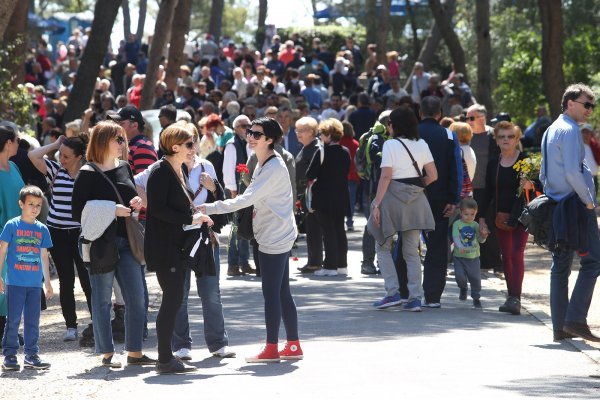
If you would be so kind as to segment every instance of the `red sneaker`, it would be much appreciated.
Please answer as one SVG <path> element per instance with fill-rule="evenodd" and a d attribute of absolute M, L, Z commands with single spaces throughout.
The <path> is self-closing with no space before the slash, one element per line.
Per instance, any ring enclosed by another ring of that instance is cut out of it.
<path fill-rule="evenodd" d="M 303 359 L 303 352 L 300 346 L 299 340 L 295 341 L 288 341 L 285 346 L 284 349 L 279 352 L 279 357 L 284 360 L 299 360 Z"/>
<path fill-rule="evenodd" d="M 263 349 L 258 355 L 251 357 L 246 357 L 246 362 L 251 363 L 257 363 L 280 362 L 280 356 L 279 356 L 277 344 L 267 343 Z"/>

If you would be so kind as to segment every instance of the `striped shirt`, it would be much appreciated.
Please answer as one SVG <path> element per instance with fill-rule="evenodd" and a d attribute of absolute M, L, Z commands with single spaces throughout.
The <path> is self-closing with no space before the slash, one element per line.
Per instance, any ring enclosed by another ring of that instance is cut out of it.
<path fill-rule="evenodd" d="M 137 135 L 129 141 L 129 149 L 128 160 L 134 175 L 139 173 L 146 169 L 152 164 L 158 160 L 157 154 L 151 141 L 147 139 L 144 135 Z"/>
<path fill-rule="evenodd" d="M 45 159 L 47 170 L 46 177 L 52 189 L 52 197 L 49 209 L 49 214 L 47 220 L 47 225 L 52 228 L 63 229 L 79 228 L 80 224 L 72 219 L 72 194 L 75 179 L 71 178 L 68 173 L 58 162 Z"/>

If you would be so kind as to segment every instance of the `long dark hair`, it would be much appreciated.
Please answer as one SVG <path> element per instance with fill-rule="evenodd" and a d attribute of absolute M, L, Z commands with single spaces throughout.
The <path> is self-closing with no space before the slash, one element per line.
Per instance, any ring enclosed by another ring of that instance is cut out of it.
<path fill-rule="evenodd" d="M 17 135 L 15 131 L 11 128 L 6 126 L 0 126 L 0 151 L 1 153 L 4 149 L 6 144 L 9 140 L 11 141 L 15 141 L 17 137 Z"/>

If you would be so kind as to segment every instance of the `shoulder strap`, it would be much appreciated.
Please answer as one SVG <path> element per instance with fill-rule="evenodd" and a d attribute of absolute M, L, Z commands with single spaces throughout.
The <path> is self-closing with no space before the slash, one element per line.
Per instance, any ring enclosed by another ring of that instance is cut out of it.
<path fill-rule="evenodd" d="M 89 165 L 104 178 L 108 181 L 110 185 L 113 189 L 117 196 L 119 202 L 123 205 L 125 205 L 125 204 L 118 190 L 114 184 L 108 177 L 97 165 L 92 162 L 89 162 L 88 165 Z"/>
<path fill-rule="evenodd" d="M 198 188 L 195 192 L 193 196 L 193 199 L 194 201 L 204 188 L 202 184 L 200 183 Z M 204 171 L 204 161 L 201 160 L 200 163 L 200 169 L 201 167 L 200 176 L 201 176 Z"/>
<path fill-rule="evenodd" d="M 422 178 L 423 176 L 421 171 L 418 166 L 418 164 L 414 158 L 412 154 L 406 145 L 402 142 L 400 138 L 394 138 L 399 141 L 406 150 L 410 158 L 411 158 L 413 167 L 414 167 L 418 174 L 418 176 Z"/>

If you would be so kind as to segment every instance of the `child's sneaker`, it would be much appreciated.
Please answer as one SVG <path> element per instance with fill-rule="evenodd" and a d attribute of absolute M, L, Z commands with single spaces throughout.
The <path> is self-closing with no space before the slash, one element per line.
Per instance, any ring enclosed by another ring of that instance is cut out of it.
<path fill-rule="evenodd" d="M 35 355 L 26 355 L 24 359 L 24 368 L 27 369 L 33 369 L 44 370 L 50 368 L 50 363 L 44 362 L 43 362 L 37 354 L 33 354 Z"/>
<path fill-rule="evenodd" d="M 473 308 L 476 309 L 482 309 L 482 305 L 480 300 L 478 299 L 474 299 L 473 302 Z"/>
<path fill-rule="evenodd" d="M 459 300 L 464 301 L 467 299 L 467 290 L 466 288 L 462 288 L 460 289 Z"/>
<path fill-rule="evenodd" d="M 280 358 L 277 346 L 277 344 L 267 343 L 263 349 L 258 355 L 246 358 L 246 363 L 258 363 L 279 362 Z"/>
<path fill-rule="evenodd" d="M 4 361 L 2 365 L 2 371 L 19 371 L 20 369 L 20 365 L 18 364 L 17 357 L 15 356 L 5 356 Z"/>
<path fill-rule="evenodd" d="M 299 360 L 303 359 L 303 352 L 300 346 L 300 341 L 288 341 L 285 346 L 283 350 L 279 351 L 279 357 L 284 360 Z"/>
<path fill-rule="evenodd" d="M 391 296 L 387 296 L 373 303 L 373 307 L 377 309 L 385 309 L 394 306 L 399 305 L 403 302 L 399 293 L 394 294 L 396 295 Z"/>
<path fill-rule="evenodd" d="M 407 303 L 403 305 L 403 311 L 420 312 L 421 310 L 421 300 L 419 299 L 415 299 L 411 300 Z"/>

